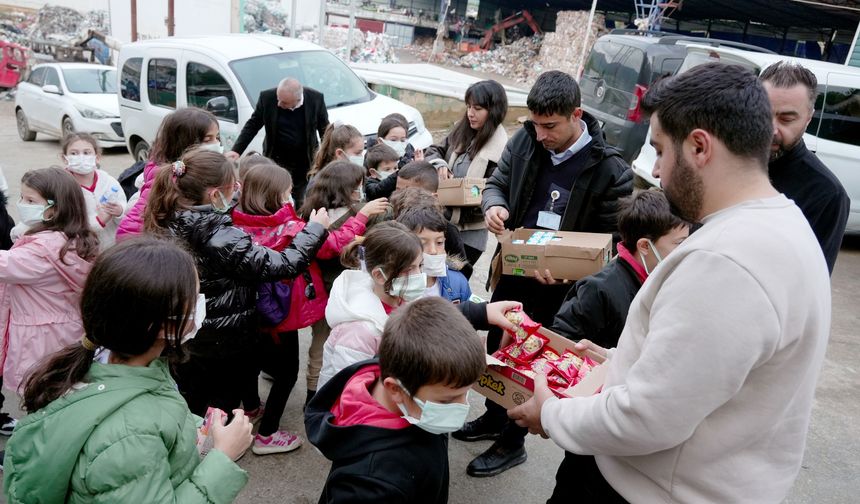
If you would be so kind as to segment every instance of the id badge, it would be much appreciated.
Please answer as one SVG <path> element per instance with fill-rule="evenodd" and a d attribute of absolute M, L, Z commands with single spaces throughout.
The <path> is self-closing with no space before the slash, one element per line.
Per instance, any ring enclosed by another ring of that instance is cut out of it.
<path fill-rule="evenodd" d="M 559 230 L 561 219 L 560 215 L 550 211 L 539 211 L 537 221 L 537 226 L 540 227 L 555 230 Z"/>

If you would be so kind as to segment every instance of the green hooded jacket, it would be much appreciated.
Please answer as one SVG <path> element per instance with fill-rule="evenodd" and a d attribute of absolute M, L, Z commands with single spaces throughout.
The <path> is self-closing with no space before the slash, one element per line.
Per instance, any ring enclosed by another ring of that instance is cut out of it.
<path fill-rule="evenodd" d="M 4 490 L 9 503 L 216 503 L 231 503 L 247 481 L 247 474 L 222 452 L 213 449 L 202 461 L 196 447 L 196 421 L 178 391 L 165 362 L 159 359 L 144 367 L 93 363 L 85 383 L 20 421 L 6 447 L 4 463 Z"/>

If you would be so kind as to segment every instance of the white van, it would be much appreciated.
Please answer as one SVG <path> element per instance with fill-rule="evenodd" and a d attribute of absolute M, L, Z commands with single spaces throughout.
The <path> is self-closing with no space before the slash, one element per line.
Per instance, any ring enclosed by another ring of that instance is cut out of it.
<path fill-rule="evenodd" d="M 804 135 L 806 146 L 833 172 L 843 185 L 851 201 L 849 217 L 846 232 L 860 232 L 860 68 L 812 60 L 719 47 L 709 47 L 692 45 L 687 48 L 687 55 L 677 73 L 681 73 L 694 66 L 715 61 L 742 65 L 758 73 L 768 66 L 779 61 L 789 61 L 804 66 L 816 75 L 818 82 L 818 91 L 813 118 Z M 632 168 L 640 184 L 644 181 L 648 184 L 659 187 L 659 181 L 653 177 L 652 171 L 656 157 L 655 149 L 650 145 L 650 130 L 639 155 L 632 163 Z"/>
<path fill-rule="evenodd" d="M 396 100 L 375 93 L 343 62 L 326 49 L 308 42 L 268 34 L 233 34 L 205 37 L 152 39 L 124 45 L 120 52 L 118 66 L 120 70 L 118 90 L 121 120 L 128 150 L 138 160 L 146 159 L 163 117 L 180 107 L 195 106 L 210 110 L 219 118 L 222 145 L 229 150 L 254 110 L 261 91 L 276 87 L 280 80 L 290 77 L 297 78 L 303 85 L 324 93 L 330 122 L 340 121 L 354 126 L 365 136 L 375 135 L 381 119 L 386 115 L 397 112 L 405 116 L 409 123 L 409 142 L 417 148 L 427 148 L 433 141 L 418 110 Z M 264 133 L 262 128 L 247 149 L 262 152 Z"/>

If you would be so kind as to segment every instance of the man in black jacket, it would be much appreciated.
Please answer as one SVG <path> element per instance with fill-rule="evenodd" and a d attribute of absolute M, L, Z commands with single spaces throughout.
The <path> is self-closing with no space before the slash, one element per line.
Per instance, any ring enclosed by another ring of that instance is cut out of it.
<path fill-rule="evenodd" d="M 850 200 L 843 186 L 830 170 L 811 152 L 807 149 L 802 137 L 812 118 L 817 90 L 817 79 L 813 73 L 800 65 L 784 62 L 779 62 L 768 67 L 761 73 L 760 78 L 769 97 L 774 118 L 774 134 L 769 171 L 773 186 L 795 202 L 808 221 L 820 244 L 831 275 L 842 242 L 850 208 Z"/>
<path fill-rule="evenodd" d="M 603 134 L 596 120 L 580 108 L 580 90 L 574 78 L 564 72 L 550 71 L 541 75 L 530 92 L 527 101 L 531 119 L 510 139 L 500 160 L 483 193 L 482 207 L 488 229 L 495 234 L 521 227 L 604 233 L 616 233 L 617 200 L 632 193 L 632 173 L 618 152 L 605 144 Z M 468 441 L 497 439 L 493 445 L 469 464 L 466 472 L 472 476 L 493 476 L 525 461 L 524 438 L 527 431 L 508 421 L 505 409 L 487 400 L 488 412 L 452 435 L 457 439 Z M 492 300 L 521 300 L 526 311 L 535 321 L 550 326 L 570 286 L 539 274 L 537 278 L 502 276 L 492 294 Z M 491 353 L 499 347 L 501 331 L 491 330 L 488 335 L 488 349 Z"/>
<path fill-rule="evenodd" d="M 263 154 L 291 172 L 294 185 L 293 192 L 297 205 L 301 204 L 307 182 L 307 174 L 329 121 L 323 94 L 310 88 L 304 87 L 295 79 L 283 79 L 276 88 L 262 91 L 257 101 L 255 110 L 244 126 L 231 151 L 225 154 L 229 158 L 235 160 L 242 154 L 261 128 L 265 126 L 265 137 L 263 147 Z"/>

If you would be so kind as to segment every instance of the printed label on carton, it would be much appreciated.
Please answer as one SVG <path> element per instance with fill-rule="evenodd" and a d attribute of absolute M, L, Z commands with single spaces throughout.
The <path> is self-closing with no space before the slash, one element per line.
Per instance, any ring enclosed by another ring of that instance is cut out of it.
<path fill-rule="evenodd" d="M 519 259 L 520 258 L 516 255 L 512 254 L 509 254 L 505 256 L 505 261 L 512 263 L 516 263 Z"/>
<path fill-rule="evenodd" d="M 479 378 L 479 385 L 480 387 L 489 389 L 501 396 L 505 396 L 505 384 L 499 380 L 495 380 L 492 376 L 486 373 Z"/>

